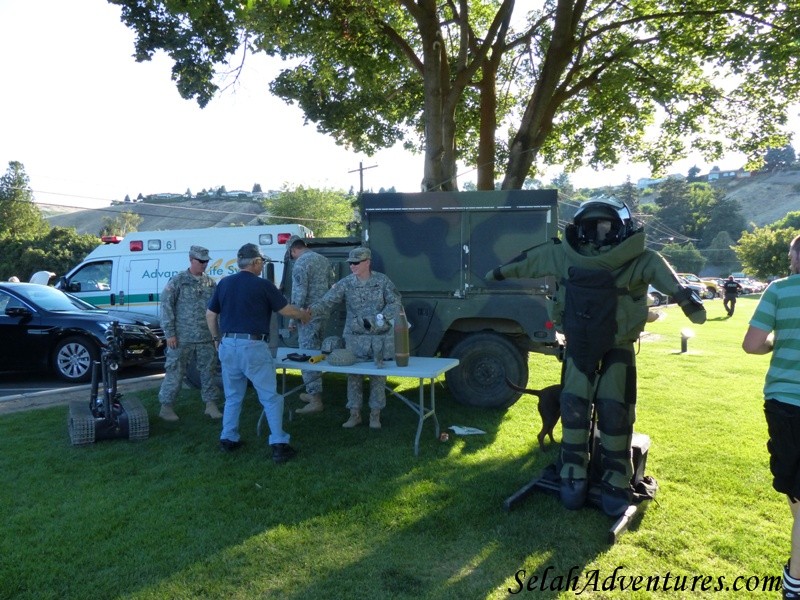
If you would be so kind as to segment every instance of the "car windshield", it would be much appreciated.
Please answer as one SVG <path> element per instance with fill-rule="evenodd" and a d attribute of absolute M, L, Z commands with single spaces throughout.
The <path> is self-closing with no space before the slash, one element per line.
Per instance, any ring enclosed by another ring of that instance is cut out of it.
<path fill-rule="evenodd" d="M 45 310 L 52 311 L 75 311 L 76 309 L 85 310 L 85 308 L 81 307 L 72 301 L 73 300 L 59 290 L 51 287 L 40 285 L 30 285 L 23 288 L 17 288 L 14 290 L 27 300 L 29 300 Z"/>
<path fill-rule="evenodd" d="M 66 292 L 63 292 L 65 296 L 67 296 L 74 306 L 81 310 L 101 310 L 95 306 L 73 295 Z"/>

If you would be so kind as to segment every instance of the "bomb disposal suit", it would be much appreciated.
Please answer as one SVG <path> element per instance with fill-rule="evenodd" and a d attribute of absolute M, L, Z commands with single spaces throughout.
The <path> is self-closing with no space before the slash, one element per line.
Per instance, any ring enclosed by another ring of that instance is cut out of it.
<path fill-rule="evenodd" d="M 632 480 L 631 443 L 635 418 L 636 382 L 634 343 L 644 329 L 648 315 L 647 290 L 649 283 L 663 293 L 674 297 L 690 320 L 698 324 L 705 322 L 706 314 L 700 298 L 690 290 L 681 286 L 673 270 L 657 252 L 645 248 L 645 235 L 642 228 L 637 228 L 626 205 L 615 198 L 598 196 L 581 204 L 572 223 L 565 228 L 564 242 L 555 239 L 531 249 L 487 274 L 487 279 L 524 278 L 551 275 L 560 280 L 554 311 L 554 321 L 563 328 L 566 344 L 561 397 L 562 433 L 560 480 L 561 501 L 568 509 L 577 509 L 584 505 L 588 491 L 589 447 L 593 402 L 596 407 L 601 448 L 601 497 L 603 510 L 611 516 L 620 516 L 632 501 Z"/>

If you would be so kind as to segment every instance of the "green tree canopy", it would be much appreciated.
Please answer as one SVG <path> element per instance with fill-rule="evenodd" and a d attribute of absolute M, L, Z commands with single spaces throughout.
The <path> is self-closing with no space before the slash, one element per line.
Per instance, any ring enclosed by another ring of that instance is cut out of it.
<path fill-rule="evenodd" d="M 705 265 L 706 260 L 692 243 L 691 242 L 684 244 L 666 244 L 661 251 L 662 256 L 670 263 L 677 272 L 694 273 L 699 273 Z"/>
<path fill-rule="evenodd" d="M 764 168 L 771 170 L 778 168 L 785 168 L 791 166 L 795 163 L 796 159 L 795 151 L 792 145 L 789 144 L 781 148 L 769 148 L 766 152 L 764 159 Z"/>
<path fill-rule="evenodd" d="M 0 239 L 0 280 L 6 280 L 14 274 L 22 281 L 28 281 L 31 275 L 38 271 L 45 270 L 54 272 L 58 275 L 62 275 L 81 261 L 98 245 L 98 237 L 88 234 L 80 235 L 72 228 L 55 227 L 40 236 L 30 238 L 8 237 Z"/>
<path fill-rule="evenodd" d="M 516 189 L 548 164 L 563 164 L 569 169 L 586 164 L 599 168 L 614 166 L 622 157 L 650 163 L 655 173 L 686 154 L 688 144 L 712 160 L 731 148 L 761 161 L 761 149 L 788 142 L 785 127 L 788 106 L 800 98 L 800 17 L 800 5 L 782 0 L 639 0 L 611 3 L 601 0 L 548 0 L 534 5 L 513 0 L 472 0 L 452 3 L 433 0 L 339 0 L 243 2 L 239 0 L 108 0 L 122 7 L 122 21 L 136 33 L 135 58 L 141 61 L 164 49 L 174 62 L 172 74 L 181 95 L 205 106 L 219 89 L 214 73 L 221 65 L 228 72 L 236 51 L 261 52 L 291 60 L 270 87 L 283 100 L 299 105 L 308 120 L 339 143 L 368 154 L 400 142 L 425 152 L 423 189 L 455 189 L 457 160 L 476 166 L 479 189 L 494 189 L 495 171 L 502 170 L 503 189 Z M 659 139 L 647 141 L 653 124 L 659 126 Z"/>
<path fill-rule="evenodd" d="M 25 172 L 24 167 L 20 162 L 10 161 L 6 172 L 0 179 L 0 238 L 27 238 L 42 234 L 47 230 L 48 226 L 39 209 L 33 202 L 33 193 L 29 185 L 29 179 Z"/>
<path fill-rule="evenodd" d="M 793 211 L 788 213 L 782 218 L 772 223 L 772 227 L 778 229 L 800 229 L 800 211 Z"/>
<path fill-rule="evenodd" d="M 701 233 L 701 246 L 706 247 L 710 246 L 713 240 L 722 232 L 726 233 L 734 242 L 738 240 L 742 233 L 747 227 L 747 223 L 742 213 L 741 203 L 737 200 L 724 198 L 722 190 L 718 190 L 716 200 L 709 208 L 708 218 Z"/>
<path fill-rule="evenodd" d="M 26 282 L 34 272 L 45 270 L 61 275 L 81 261 L 98 243 L 97 236 L 77 234 L 74 228 L 50 227 L 33 201 L 33 194 L 29 186 L 29 180 L 21 163 L 12 161 L 6 174 L 0 178 L 0 280 L 6 280 L 13 275 Z"/>
<path fill-rule="evenodd" d="M 143 219 L 139 214 L 125 211 L 114 217 L 104 217 L 102 220 L 102 227 L 99 233 L 100 236 L 114 235 L 125 236 L 127 233 L 136 232 Z"/>
<path fill-rule="evenodd" d="M 737 257 L 746 273 L 755 277 L 762 279 L 778 276 L 786 276 L 789 271 L 788 249 L 791 240 L 799 234 L 800 230 L 789 228 L 776 228 L 771 226 L 756 228 L 751 232 L 744 232 L 738 243 L 734 248 Z"/>
<path fill-rule="evenodd" d="M 316 237 L 348 236 L 348 225 L 354 221 L 354 211 L 351 197 L 342 192 L 329 189 L 318 189 L 299 186 L 293 189 L 286 186 L 273 198 L 264 201 L 264 205 L 270 216 L 267 223 L 276 223 L 297 222 L 310 228 Z"/>
<path fill-rule="evenodd" d="M 716 268 L 719 275 L 726 275 L 740 269 L 741 266 L 733 249 L 734 242 L 730 235 L 727 231 L 721 231 L 713 238 L 706 251 L 706 255 L 708 262 Z"/>
<path fill-rule="evenodd" d="M 655 202 L 658 208 L 656 215 L 662 224 L 672 230 L 687 237 L 691 237 L 688 230 L 691 226 L 692 211 L 691 192 L 690 185 L 683 180 L 671 178 L 660 184 Z"/>
<path fill-rule="evenodd" d="M 700 248 L 705 248 L 720 231 L 726 231 L 736 240 L 746 226 L 739 202 L 734 200 L 726 200 L 724 190 L 705 183 L 689 183 L 683 180 L 670 178 L 659 186 L 655 202 L 657 209 L 653 212 L 662 226 L 689 240 L 693 240 Z"/>
<path fill-rule="evenodd" d="M 638 188 L 631 182 L 630 177 L 627 177 L 625 182 L 613 195 L 624 202 L 633 213 L 639 212 L 639 204 L 640 194 Z"/>

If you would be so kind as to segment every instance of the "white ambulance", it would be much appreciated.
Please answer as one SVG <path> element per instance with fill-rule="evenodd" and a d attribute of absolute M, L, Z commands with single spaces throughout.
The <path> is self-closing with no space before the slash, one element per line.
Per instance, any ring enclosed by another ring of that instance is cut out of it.
<path fill-rule="evenodd" d="M 245 243 L 255 243 L 274 266 L 274 281 L 281 282 L 287 241 L 293 234 L 306 238 L 313 235 L 309 229 L 299 224 L 237 227 L 134 232 L 122 238 L 113 236 L 101 239 L 105 242 L 91 252 L 83 262 L 58 279 L 56 287 L 73 294 L 98 307 L 137 311 L 159 317 L 159 295 L 172 276 L 189 267 L 189 251 L 192 244 L 208 248 L 211 259 L 205 272 L 217 281 L 223 277 L 237 272 L 237 251 Z"/>

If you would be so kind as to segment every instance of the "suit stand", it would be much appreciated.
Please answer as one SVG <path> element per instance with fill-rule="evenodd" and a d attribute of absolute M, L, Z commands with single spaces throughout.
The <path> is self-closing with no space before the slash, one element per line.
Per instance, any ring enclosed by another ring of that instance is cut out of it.
<path fill-rule="evenodd" d="M 632 459 L 634 472 L 631 483 L 633 490 L 633 501 L 626 511 L 612 525 L 608 533 L 608 541 L 611 545 L 616 542 L 620 535 L 626 531 L 646 501 L 654 498 L 658 488 L 657 482 L 645 474 L 646 463 L 650 445 L 650 437 L 644 434 L 634 433 L 632 437 Z M 539 491 L 560 496 L 560 460 L 545 468 L 541 473 L 505 500 L 503 506 L 506 511 L 511 510 L 535 491 Z M 586 503 L 601 509 L 601 495 L 600 442 L 596 427 L 596 415 L 593 413 L 591 438 L 592 446 L 589 468 L 589 488 Z"/>

